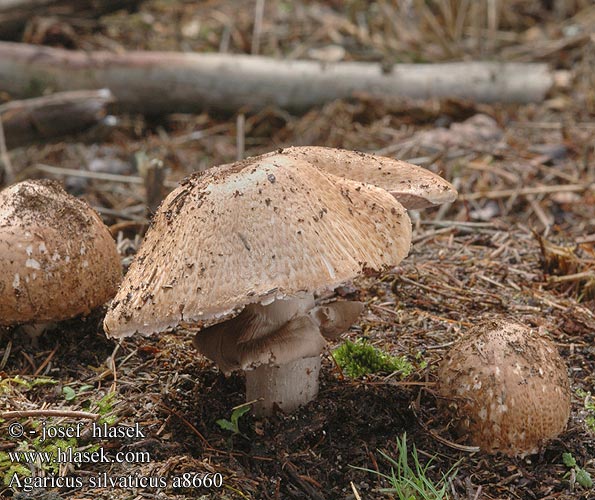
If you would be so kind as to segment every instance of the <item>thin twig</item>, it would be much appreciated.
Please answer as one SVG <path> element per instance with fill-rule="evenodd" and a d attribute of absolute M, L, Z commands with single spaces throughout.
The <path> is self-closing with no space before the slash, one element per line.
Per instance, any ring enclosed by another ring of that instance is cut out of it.
<path fill-rule="evenodd" d="M 12 348 L 12 340 L 9 340 L 6 346 L 4 354 L 2 358 L 2 360 L 0 360 L 0 370 L 4 369 L 9 359 Z"/>
<path fill-rule="evenodd" d="M 194 131 L 190 133 L 175 137 L 169 141 L 174 145 L 182 145 L 189 142 L 194 141 L 199 141 L 220 133 L 223 134 L 229 131 L 231 125 L 227 123 L 223 123 L 205 129 Z"/>
<path fill-rule="evenodd" d="M 236 125 L 236 133 L 237 155 L 237 160 L 239 161 L 243 159 L 245 152 L 245 116 L 242 112 L 237 116 Z"/>
<path fill-rule="evenodd" d="M 417 411 L 415 411 L 419 408 L 416 408 L 417 405 L 414 401 L 410 406 L 418 422 L 423 429 L 435 439 L 441 443 L 454 449 L 470 453 L 476 453 L 480 451 L 480 448 L 476 446 L 471 446 L 461 445 L 457 443 L 451 441 L 441 436 L 429 428 L 421 419 Z"/>
<path fill-rule="evenodd" d="M 58 343 L 56 346 L 51 352 L 48 356 L 43 362 L 37 369 L 34 373 L 33 376 L 38 376 L 42 371 L 48 364 L 54 356 L 60 346 Z"/>
<path fill-rule="evenodd" d="M 562 276 L 552 276 L 547 279 L 551 283 L 560 283 L 574 281 L 591 279 L 595 279 L 595 271 L 591 270 Z"/>
<path fill-rule="evenodd" d="M 35 169 L 41 172 L 54 175 L 74 177 L 120 183 L 131 184 L 136 184 L 140 185 L 144 184 L 144 179 L 139 176 L 132 176 L 106 173 L 104 172 L 95 172 L 58 167 L 44 164 L 36 164 Z M 168 181 L 164 181 L 163 185 L 169 188 L 174 188 L 178 186 L 178 182 Z"/>
<path fill-rule="evenodd" d="M 33 372 L 35 372 L 37 368 L 33 360 L 30 355 L 26 352 L 25 351 L 21 351 L 21 354 L 29 364 L 31 367 Z"/>
<path fill-rule="evenodd" d="M 585 183 L 583 184 L 577 184 L 555 185 L 541 186 L 502 190 L 490 191 L 482 191 L 459 195 L 458 201 L 466 201 L 482 199 L 492 199 L 507 198 L 514 195 L 548 194 L 562 192 L 581 192 L 595 189 L 595 183 Z"/>
<path fill-rule="evenodd" d="M 160 404 L 161 407 L 171 414 L 176 416 L 196 434 L 206 448 L 214 450 L 214 449 L 207 440 L 198 429 L 181 414 L 178 412 L 170 408 L 163 404 Z"/>
<path fill-rule="evenodd" d="M 350 485 L 353 492 L 356 500 L 362 500 L 360 495 L 353 482 L 354 481 L 350 481 Z"/>
<path fill-rule="evenodd" d="M 97 420 L 100 416 L 99 414 L 82 411 L 67 410 L 59 409 L 44 409 L 42 410 L 9 411 L 0 414 L 0 417 L 4 419 L 35 417 L 62 417 L 76 419 L 86 419 Z"/>
<path fill-rule="evenodd" d="M 110 388 L 110 392 L 117 393 L 117 370 L 115 357 L 121 345 L 119 342 L 115 347 L 111 355 L 108 359 L 109 364 L 106 368 L 111 369 L 112 375 L 112 383 Z"/>
<path fill-rule="evenodd" d="M 435 230 L 428 231 L 421 234 L 412 239 L 412 244 L 417 244 L 421 242 L 441 235 L 448 234 L 452 234 L 454 228 L 450 227 L 443 227 L 443 228 Z"/>
<path fill-rule="evenodd" d="M 5 139 L 4 130 L 2 118 L 0 114 L 0 158 L 3 164 L 5 173 L 4 180 L 4 185 L 9 185 L 13 183 L 15 179 L 15 171 L 12 165 L 8 152 Z"/>
<path fill-rule="evenodd" d="M 591 234 L 583 237 L 580 237 L 576 238 L 576 243 L 581 244 L 587 243 L 591 243 L 595 242 L 595 234 Z"/>
<path fill-rule="evenodd" d="M 449 220 L 439 220 L 441 221 L 428 220 L 426 221 L 422 220 L 419 224 L 426 225 L 430 225 L 446 227 L 452 227 L 475 228 L 496 228 L 496 224 L 493 222 L 469 222 Z"/>
<path fill-rule="evenodd" d="M 260 41 L 262 30 L 263 21 L 264 13 L 265 0 L 256 0 L 254 20 L 254 25 L 252 37 L 251 52 L 252 55 L 258 55 L 260 48 Z"/>
<path fill-rule="evenodd" d="M 97 211 L 101 215 L 111 216 L 136 222 L 139 224 L 148 224 L 148 219 L 145 217 L 132 214 L 130 210 L 119 210 L 111 209 L 104 207 L 93 205 L 93 209 Z M 144 205 L 141 207 L 142 211 L 146 211 Z"/>
<path fill-rule="evenodd" d="M 542 224 L 547 230 L 554 222 L 553 217 L 547 215 L 539 204 L 535 197 L 535 196 L 530 195 L 526 197 L 533 211 Z"/>

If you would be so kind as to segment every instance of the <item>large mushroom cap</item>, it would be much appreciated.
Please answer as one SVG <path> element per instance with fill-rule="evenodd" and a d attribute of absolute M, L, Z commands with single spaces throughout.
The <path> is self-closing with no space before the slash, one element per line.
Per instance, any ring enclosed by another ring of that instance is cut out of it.
<path fill-rule="evenodd" d="M 63 320 L 85 313 L 106 302 L 115 294 L 121 278 L 121 266 L 115 243 L 109 231 L 95 211 L 84 202 L 67 194 L 57 182 L 46 180 L 29 180 L 14 185 L 0 192 L 0 299 L 0 325 L 13 325 L 31 322 L 47 322 Z"/>
<path fill-rule="evenodd" d="M 565 428 L 570 412 L 570 389 L 566 366 L 553 343 L 541 334 L 518 323 L 490 321 L 471 329 L 449 352 L 439 367 L 439 394 L 450 401 L 450 407 L 454 409 L 458 431 L 482 450 L 491 453 L 500 452 L 510 455 L 524 455 L 536 452 L 543 443 L 559 434 Z"/>
<path fill-rule="evenodd" d="M 456 201 L 457 193 L 454 187 L 440 176 L 426 169 L 404 161 L 366 153 L 333 148 L 310 146 L 284 148 L 280 153 L 307 161 L 326 172 L 342 177 L 378 186 L 388 191 L 407 209 L 420 209 Z"/>
<path fill-rule="evenodd" d="M 279 154 L 245 160 L 234 165 L 189 178 L 167 197 L 156 214 L 152 225 L 105 319 L 104 326 L 108 335 L 122 337 L 138 333 L 147 334 L 163 330 L 184 320 L 197 320 L 223 316 L 250 303 L 269 303 L 274 300 L 333 287 L 357 275 L 365 268 L 379 269 L 400 262 L 409 252 L 411 236 L 410 221 L 403 207 L 385 191 L 376 187 L 328 175 L 308 163 L 288 155 Z"/>

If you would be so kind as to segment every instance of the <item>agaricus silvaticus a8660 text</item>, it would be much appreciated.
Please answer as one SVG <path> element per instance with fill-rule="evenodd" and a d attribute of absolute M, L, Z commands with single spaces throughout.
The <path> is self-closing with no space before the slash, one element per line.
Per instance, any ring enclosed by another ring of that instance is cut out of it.
<path fill-rule="evenodd" d="M 507 321 L 487 321 L 470 330 L 452 347 L 443 360 L 438 371 L 438 391 L 453 416 L 457 431 L 484 452 L 521 456 L 537 452 L 541 446 L 564 430 L 570 414 L 570 386 L 566 366 L 553 343 L 543 334 L 518 323 Z"/>
<path fill-rule="evenodd" d="M 34 334 L 46 324 L 89 313 L 93 309 L 105 303 L 114 296 L 121 280 L 121 265 L 115 242 L 108 229 L 94 210 L 84 202 L 66 193 L 57 182 L 48 180 L 28 180 L 11 186 L 0 192 L 0 296 L 0 326 L 28 325 L 24 329 Z"/>
<path fill-rule="evenodd" d="M 397 264 L 408 254 L 411 238 L 411 224 L 403 206 L 386 191 L 375 186 L 335 176 L 294 155 L 279 152 L 212 169 L 203 174 L 190 177 L 168 196 L 156 214 L 152 225 L 105 319 L 104 326 L 108 336 L 118 337 L 162 331 L 183 321 L 214 320 L 217 324 L 198 332 L 194 342 L 199 351 L 216 362 L 225 373 L 240 369 L 246 370 L 247 400 L 258 399 L 255 409 L 256 414 L 269 414 L 275 405 L 289 412 L 317 395 L 320 358 L 326 338 L 334 338 L 349 328 L 362 310 L 361 303 L 341 302 L 316 306 L 313 294 L 334 287 L 358 275 L 364 268 L 379 269 Z M 240 314 L 231 319 L 227 318 L 241 309 Z M 370 168 L 364 161 L 360 168 Z"/>

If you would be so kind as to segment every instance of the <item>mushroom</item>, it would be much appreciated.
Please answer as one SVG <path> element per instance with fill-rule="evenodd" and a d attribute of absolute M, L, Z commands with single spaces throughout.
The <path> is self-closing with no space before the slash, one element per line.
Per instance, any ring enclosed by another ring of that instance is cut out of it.
<path fill-rule="evenodd" d="M 570 415 L 570 386 L 566 367 L 554 344 L 544 335 L 519 323 L 507 321 L 487 321 L 470 330 L 447 354 L 438 369 L 438 393 L 448 401 L 448 409 L 452 411 L 457 432 L 487 453 L 499 452 L 513 456 L 522 456 L 537 452 L 540 446 L 563 431 Z"/>
<path fill-rule="evenodd" d="M 246 370 L 248 399 L 260 399 L 254 410 L 258 415 L 269 414 L 275 405 L 288 412 L 317 395 L 321 353 L 326 337 L 335 337 L 347 329 L 358 316 L 362 306 L 357 303 L 342 302 L 315 306 L 314 294 L 337 286 L 353 278 L 367 268 L 378 269 L 398 264 L 408 253 L 411 240 L 411 224 L 404 207 L 383 189 L 331 175 L 292 155 L 272 154 L 250 159 L 189 177 L 167 197 L 155 215 L 153 222 L 104 321 L 105 332 L 112 337 L 124 337 L 137 333 L 148 335 L 177 325 L 181 322 L 209 320 L 220 323 L 198 332 L 194 343 L 198 350 L 217 363 L 225 374 L 238 369 Z M 227 319 L 235 311 L 242 311 L 235 318 Z"/>
<path fill-rule="evenodd" d="M 325 147 L 309 146 L 285 148 L 279 152 L 306 161 L 328 173 L 357 181 L 375 185 L 389 191 L 406 209 L 420 209 L 454 202 L 457 197 L 457 192 L 454 187 L 440 176 L 426 169 L 404 161 L 366 153 Z"/>
<path fill-rule="evenodd" d="M 403 161 L 367 153 L 334 148 L 315 146 L 298 146 L 280 149 L 254 158 L 265 159 L 272 156 L 286 155 L 301 161 L 305 161 L 327 173 L 341 177 L 378 186 L 389 192 L 408 210 L 416 210 L 454 202 L 458 194 L 455 188 L 448 182 L 438 175 L 422 167 Z M 211 169 L 223 170 L 234 167 L 234 163 L 217 166 Z"/>
<path fill-rule="evenodd" d="M 0 326 L 11 326 L 29 324 L 25 330 L 31 333 L 40 333 L 44 324 L 58 321 L 89 313 L 93 309 L 103 304 L 115 295 L 121 279 L 121 267 L 116 245 L 108 229 L 94 210 L 84 202 L 66 193 L 57 182 L 48 180 L 28 180 L 11 186 L 0 192 L 0 315 Z"/>

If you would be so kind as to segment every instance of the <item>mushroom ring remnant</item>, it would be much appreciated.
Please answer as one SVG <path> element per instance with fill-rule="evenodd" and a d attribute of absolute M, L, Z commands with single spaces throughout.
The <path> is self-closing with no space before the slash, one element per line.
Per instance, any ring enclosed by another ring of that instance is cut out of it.
<path fill-rule="evenodd" d="M 42 323 L 58 321 L 88 313 L 114 296 L 121 279 L 121 267 L 116 245 L 108 229 L 94 210 L 84 202 L 66 193 L 57 182 L 48 180 L 29 180 L 11 186 L 0 192 L 0 309 L 0 325 L 8 326 L 29 323 Z"/>
<path fill-rule="evenodd" d="M 290 383 L 283 385 L 305 395 L 301 401 L 269 400 L 265 393 L 259 413 L 269 413 L 275 404 L 288 411 L 312 398 L 317 390 L 317 380 L 311 390 L 301 391 L 299 385 L 318 372 L 325 334 L 335 336 L 347 329 L 361 311 L 359 304 L 314 306 L 313 293 L 334 287 L 358 275 L 365 268 L 380 269 L 398 264 L 408 253 L 411 240 L 411 224 L 404 208 L 385 190 L 324 173 L 306 161 L 280 154 L 254 158 L 188 178 L 163 201 L 103 324 L 109 336 L 118 337 L 162 331 L 183 321 L 212 320 L 222 322 L 235 311 L 245 309 L 237 318 L 198 333 L 195 344 L 226 371 L 244 368 L 249 378 L 261 367 L 272 366 L 288 368 Z M 298 375 L 290 365 L 307 358 L 314 358 Z"/>
<path fill-rule="evenodd" d="M 570 386 L 566 367 L 555 346 L 546 336 L 520 324 L 503 321 L 488 321 L 472 329 L 447 353 L 438 370 L 438 391 L 453 412 L 457 430 L 473 444 L 490 453 L 500 452 L 509 455 L 524 455 L 537 452 L 540 446 L 563 431 L 570 415 Z"/>

